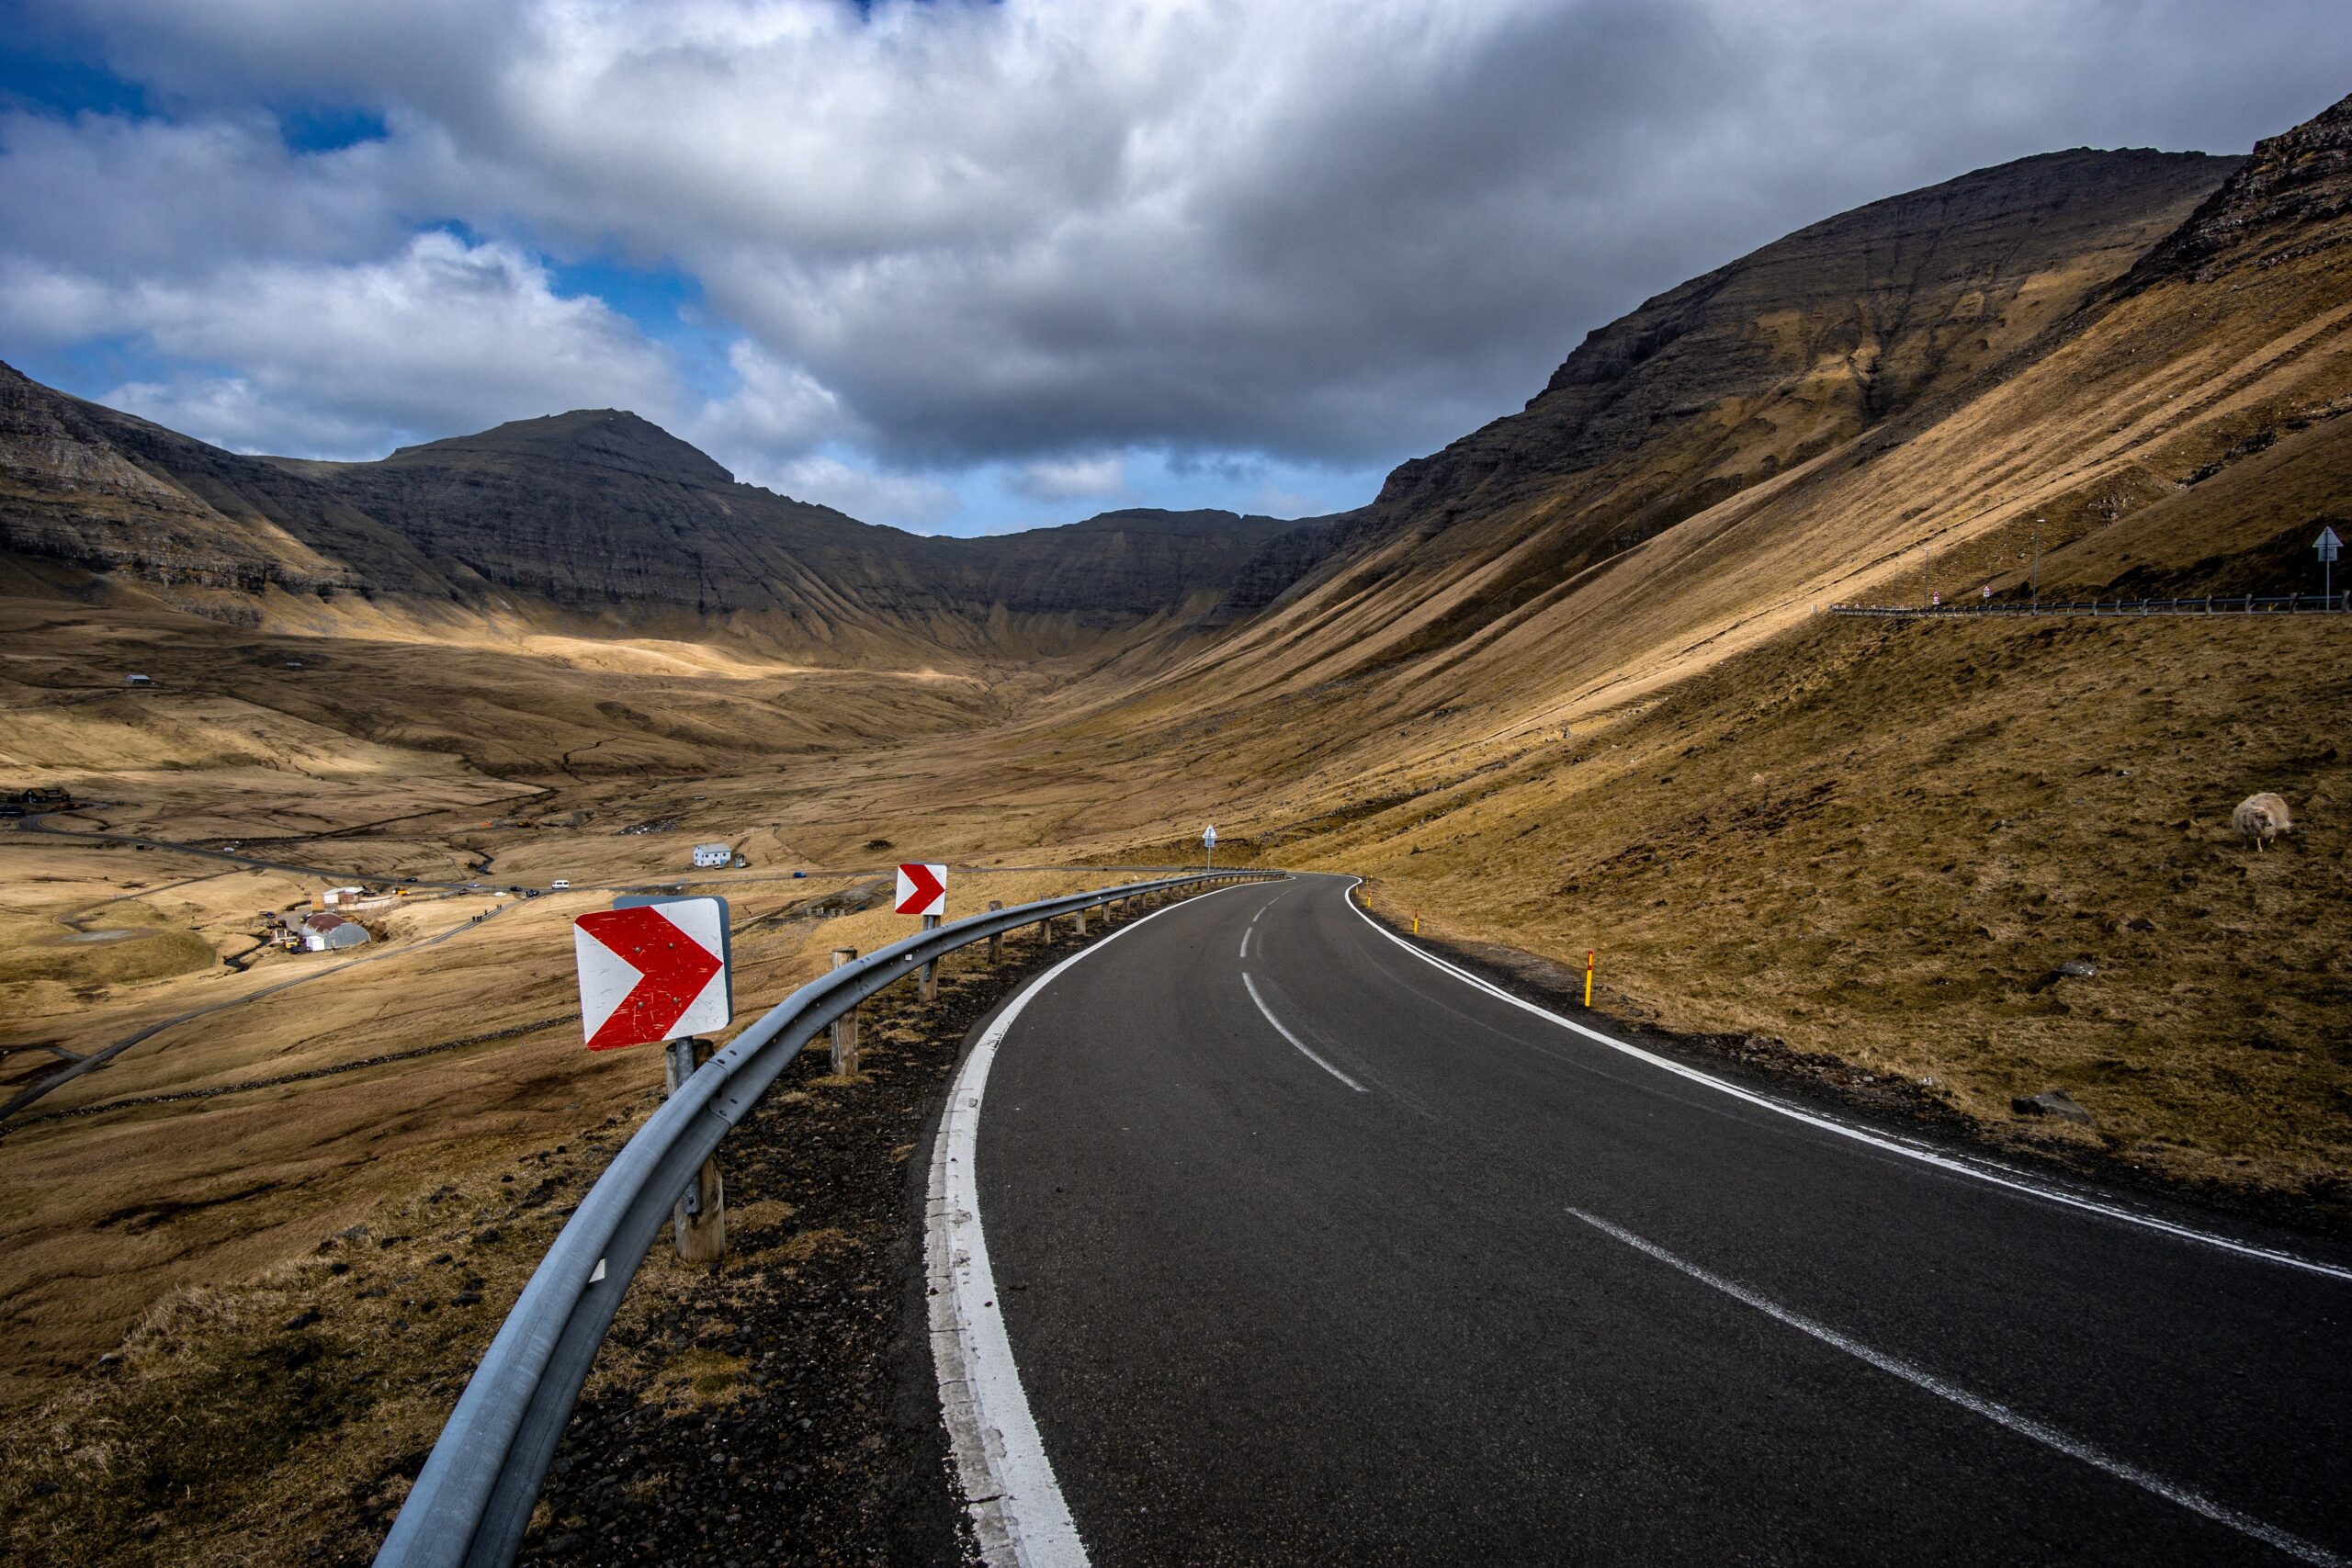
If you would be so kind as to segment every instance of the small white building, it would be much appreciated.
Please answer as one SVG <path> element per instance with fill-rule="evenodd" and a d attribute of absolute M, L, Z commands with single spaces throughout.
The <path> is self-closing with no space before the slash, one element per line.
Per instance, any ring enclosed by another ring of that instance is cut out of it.
<path fill-rule="evenodd" d="M 697 868 L 723 868 L 733 864 L 734 857 L 731 847 L 724 842 L 697 844 L 693 851 L 693 865 Z"/>
<path fill-rule="evenodd" d="M 316 952 L 353 947 L 366 943 L 371 939 L 366 929 L 357 922 L 334 914 L 325 913 L 311 916 L 302 923 L 300 930 L 304 946 L 308 951 Z"/>

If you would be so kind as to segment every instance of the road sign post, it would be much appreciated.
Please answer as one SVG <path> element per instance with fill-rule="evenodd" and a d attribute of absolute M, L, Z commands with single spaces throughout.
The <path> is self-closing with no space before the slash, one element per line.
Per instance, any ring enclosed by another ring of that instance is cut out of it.
<path fill-rule="evenodd" d="M 922 967 L 919 979 L 919 999 L 928 1003 L 936 998 L 938 960 L 934 958 L 925 962 Z M 940 914 L 933 913 L 922 916 L 922 928 L 926 931 L 937 929 L 944 919 Z"/>
<path fill-rule="evenodd" d="M 991 966 L 999 965 L 1003 962 L 1004 943 L 1004 932 L 999 931 L 990 935 L 989 942 L 989 961 Z M 990 912 L 1002 910 L 1003 906 L 1001 899 L 991 899 L 987 906 Z"/>
<path fill-rule="evenodd" d="M 2340 551 L 2341 540 L 2331 525 L 2324 525 L 2322 532 L 2315 541 L 2314 547 L 2324 571 L 2324 604 L 2332 598 L 2332 567 Z"/>
<path fill-rule="evenodd" d="M 663 898 L 638 896 L 616 898 L 613 908 L 583 915 L 574 921 L 575 954 L 584 1042 L 593 1052 L 663 1041 L 666 1091 L 673 1095 L 713 1054 L 714 1043 L 701 1034 L 725 1028 L 732 1017 L 729 925 L 726 902 L 717 897 Z M 682 1260 L 715 1264 L 724 1254 L 724 1181 L 714 1158 L 704 1161 L 673 1212 L 674 1241 Z"/>
<path fill-rule="evenodd" d="M 724 1181 L 714 1156 L 704 1160 L 673 1212 L 673 1240 L 680 1258 L 687 1263 L 717 1264 L 725 1252 Z M 715 1048 L 711 1040 L 682 1037 L 669 1043 L 664 1051 L 666 1091 L 673 1096 L 694 1072 L 709 1060 Z"/>
<path fill-rule="evenodd" d="M 1214 851 L 1216 841 L 1216 834 L 1213 824 L 1204 828 L 1202 840 L 1204 846 L 1206 856 L 1204 870 L 1214 871 Z"/>
<path fill-rule="evenodd" d="M 860 1058 L 857 1009 L 852 1009 L 831 1025 L 831 1068 L 834 1077 L 854 1074 L 858 1069 Z M 838 969 L 857 959 L 857 950 L 854 947 L 844 947 L 832 950 L 831 968 Z"/>

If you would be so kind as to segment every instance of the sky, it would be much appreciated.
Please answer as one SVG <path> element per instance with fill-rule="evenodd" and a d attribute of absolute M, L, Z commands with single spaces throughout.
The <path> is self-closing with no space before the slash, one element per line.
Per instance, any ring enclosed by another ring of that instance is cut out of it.
<path fill-rule="evenodd" d="M 918 532 L 981 533 L 1071 521 L 1122 505 L 1214 506 L 1298 517 L 1362 505 L 1391 468 L 1522 406 L 1584 333 L 1681 281 L 1833 212 L 2014 158 L 2075 145 L 2242 152 L 2352 91 L 2352 28 L 2344 0 L 0 0 L 0 357 L 40 379 L 236 450 L 347 459 L 577 406 L 630 408 L 705 449 L 743 480 Z"/>

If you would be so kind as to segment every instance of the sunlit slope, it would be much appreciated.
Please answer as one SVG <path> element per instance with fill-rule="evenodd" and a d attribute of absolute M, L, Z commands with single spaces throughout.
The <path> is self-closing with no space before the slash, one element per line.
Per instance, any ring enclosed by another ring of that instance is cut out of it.
<path fill-rule="evenodd" d="M 1999 1129 L 2189 1178 L 2344 1203 L 2352 1068 L 2334 1023 L 2346 998 L 2352 775 L 2337 713 L 2350 633 L 2338 618 L 1892 625 L 1813 614 L 1835 602 L 2023 595 L 2039 521 L 2044 595 L 2315 592 L 2312 536 L 2352 514 L 2352 224 L 2346 110 L 2269 142 L 2177 228 L 2032 337 L 1855 435 L 1602 561 L 1553 575 L 1530 570 L 1556 529 L 1543 502 L 1382 540 L 1147 699 L 1053 731 L 1074 761 L 1112 774 L 1148 763 L 1173 808 L 1136 838 L 1172 850 L 1213 811 L 1235 852 L 1370 875 L 1374 906 L 1453 940 L 1577 964 L 1597 947 L 1607 1009 L 1845 1057 L 1849 1089 L 1914 1105 L 1921 1095 Z M 2230 807 L 2263 788 L 2287 795 L 2301 827 L 2282 847 L 2256 855 L 2229 831 Z M 2009 1098 L 2064 1086 L 2097 1119 L 2089 1130 L 2012 1119 Z"/>
<path fill-rule="evenodd" d="M 1455 476 L 1450 489 L 1411 464 L 1392 479 L 1378 518 L 1356 521 L 1359 547 L 1153 696 L 1164 714 L 1313 710 L 1317 757 L 1351 774 L 1367 755 L 1425 752 L 1589 716 L 1662 687 L 1841 600 L 1972 596 L 2010 589 L 2027 573 L 2037 517 L 2048 550 L 2098 537 L 2120 562 L 2140 515 L 2199 558 L 2258 549 L 2307 521 L 2294 507 L 2223 507 L 2233 467 L 2270 451 L 2327 449 L 2347 394 L 2345 323 L 2352 295 L 2341 250 L 2298 243 L 2299 219 L 2266 244 L 2240 223 L 2241 258 L 2209 257 L 2196 275 L 2131 265 L 2198 205 L 2198 182 L 2154 182 L 2167 198 L 2114 220 L 2109 246 L 2025 258 L 2023 277 L 1962 267 L 1892 342 L 1896 362 L 1940 367 L 1901 381 L 1894 412 L 1867 424 L 1869 382 L 1841 358 L 1766 391 L 1697 403 L 1646 441 L 1586 468 L 1533 479 L 1469 462 L 1461 445 L 1433 460 Z M 1690 497 L 1702 448 L 1710 482 L 1737 475 L 1744 488 L 1620 548 L 1625 496 Z M 1996 292 L 2036 322 L 1971 335 L 1969 351 L 1935 355 L 1946 314 Z M 1811 453 L 1782 439 L 1811 399 L 1842 436 Z M 1875 292 L 1823 310 L 1850 329 Z M 2032 160 L 1957 183 L 1984 186 L 2049 161 Z M 2020 199 L 2011 215 L 2022 234 L 2038 233 L 2036 203 Z M 1912 197 L 1849 215 L 1901 218 Z M 1572 357 L 1546 398 L 1585 375 Z M 2102 155 L 2067 154 L 2080 176 Z M 1492 453 L 1509 432 L 1472 438 Z M 1418 731 L 1413 746 L 1396 746 L 1400 725 Z M 2113 154 L 2129 171 L 2151 155 Z"/>

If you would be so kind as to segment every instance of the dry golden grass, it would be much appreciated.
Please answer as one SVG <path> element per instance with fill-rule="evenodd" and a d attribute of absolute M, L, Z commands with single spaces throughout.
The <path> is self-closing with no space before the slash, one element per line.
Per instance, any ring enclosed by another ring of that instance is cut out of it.
<path fill-rule="evenodd" d="M 138 853 L 10 834 L 12 889 L 36 889 L 60 911 L 86 909 L 124 872 L 196 879 L 141 897 L 184 926 L 102 953 L 172 940 L 203 952 L 204 970 L 74 996 L 52 977 L 17 987 L 10 1043 L 53 1043 L 85 1055 L 164 1018 L 249 997 L 300 975 L 317 976 L 297 988 L 177 1023 L 55 1091 L 16 1119 L 6 1139 L 8 1179 L 0 1188 L 0 1279 L 12 1351 L 0 1370 L 0 1403 L 35 1396 L 51 1380 L 85 1370 L 155 1302 L 177 1289 L 245 1277 L 298 1257 L 326 1228 L 359 1222 L 429 1173 L 448 1178 L 552 1139 L 558 1129 L 624 1108 L 659 1074 L 649 1053 L 591 1056 L 578 1046 L 569 921 L 609 897 L 587 890 L 520 902 L 481 897 L 413 900 L 379 918 L 392 941 L 343 953 L 270 955 L 242 975 L 213 964 L 208 937 L 248 922 L 255 896 L 290 897 L 308 883 L 278 873 L 209 874 L 213 863 L 164 851 Z M 837 944 L 872 951 L 916 926 L 884 908 L 819 920 L 806 906 L 855 888 L 862 901 L 888 892 L 874 877 L 789 879 L 772 872 L 727 874 L 688 885 L 729 896 L 736 923 L 739 1026 L 826 967 Z M 642 837 L 550 829 L 543 853 L 581 878 L 627 878 L 644 871 Z M 1054 872 L 956 874 L 949 914 L 971 913 L 991 897 L 1014 904 L 1107 879 Z M 30 905 L 1 930 L 0 965 L 45 963 L 55 918 Z M 374 840 L 302 840 L 302 856 L 369 855 Z M 51 1051 L 12 1051 L 6 1068 L 28 1078 L 58 1066 Z"/>
<path fill-rule="evenodd" d="M 2233 280 L 2225 298 L 2177 284 L 2132 299 L 2064 344 L 1849 440 L 1852 367 L 1815 366 L 1778 397 L 1717 410 L 1708 445 L 1664 454 L 1693 481 L 1770 474 L 1632 549 L 1589 565 L 1566 546 L 1619 502 L 1604 475 L 1386 542 L 1160 678 L 1136 663 L 808 670 L 740 641 L 600 637 L 580 625 L 270 594 L 256 607 L 106 588 L 85 604 L 0 598 L 0 785 L 65 784 L 101 803 L 64 825 L 243 845 L 276 861 L 441 881 L 677 882 L 734 900 L 741 1023 L 820 970 L 836 944 L 871 951 L 912 928 L 879 909 L 816 920 L 803 902 L 860 889 L 900 858 L 958 861 L 951 915 L 1114 879 L 989 867 L 1189 860 L 1208 819 L 1231 857 L 1368 874 L 1374 904 L 1444 936 L 1571 962 L 1599 948 L 1604 1006 L 1690 1031 L 1762 1033 L 1939 1089 L 1995 1134 L 2075 1145 L 2171 1176 L 2344 1202 L 2352 1157 L 2352 1063 L 2337 1024 L 2352 997 L 2352 790 L 2338 733 L 2346 631 L 2312 620 L 1896 626 L 1813 617 L 1817 604 L 1914 598 L 1924 549 L 1946 591 L 2016 590 L 2041 516 L 2050 590 L 2136 581 L 2165 593 L 2290 568 L 2280 542 L 2352 491 L 2352 299 L 2326 254 Z M 205 1562 L 289 1559 L 426 1440 L 489 1325 L 479 1310 L 389 1308 L 461 1266 L 507 1292 L 546 1240 L 547 1217 L 494 1191 L 519 1161 L 566 1160 L 558 1192 L 643 1113 L 658 1066 L 578 1048 L 566 922 L 606 896 L 588 889 L 509 909 L 476 895 L 402 908 L 368 959 L 265 957 L 235 972 L 253 911 L 310 891 L 319 879 L 0 831 L 0 998 L 12 1078 L 193 1009 L 226 1002 L 56 1091 L 0 1141 L 0 1422 L 14 1459 L 0 1484 L 12 1554 Z M 2257 788 L 2286 795 L 2303 830 L 2267 855 L 2229 839 L 2229 807 Z M 2060 1085 L 2091 1110 L 2094 1132 L 2015 1123 L 2007 1098 Z M 2083 281 L 2042 278 L 1985 343 L 1990 365 Z M 750 872 L 689 874 L 689 847 L 717 838 L 747 851 Z M 723 1397 L 729 1368 L 680 1363 L 674 1398 Z M 236 1440 L 284 1427 L 284 1462 L 231 1463 Z M 371 1252 L 329 1238 L 354 1224 L 411 1238 Z M 137 937 L 66 944 L 67 920 Z M 294 1366 L 302 1336 L 324 1334 L 333 1354 Z M 323 1302 L 325 1324 L 278 1326 Z"/>
<path fill-rule="evenodd" d="M 650 1101 L 642 1094 L 617 1113 L 573 1128 L 555 1149 L 471 1149 L 463 1176 L 385 1194 L 363 1226 L 318 1224 L 284 1259 L 217 1283 L 185 1284 L 151 1304 L 106 1363 L 43 1388 L 44 1404 L 0 1415 L 11 1462 L 0 1473 L 0 1537 L 12 1562 L 234 1564 L 350 1558 L 368 1550 L 364 1522 L 396 1505 L 404 1483 L 387 1480 L 427 1444 L 497 1322 L 497 1303 L 510 1302 L 594 1169 Z"/>
<path fill-rule="evenodd" d="M 2098 1117 L 2099 1145 L 2174 1175 L 2344 1198 L 2352 1155 L 2352 1062 L 2333 1022 L 2352 999 L 2352 777 L 2333 711 L 2344 668 L 2341 627 L 2308 621 L 1913 625 L 1830 620 L 1718 670 L 1638 713 L 1344 820 L 1283 836 L 1272 858 L 1370 874 L 1374 906 L 1456 940 L 1501 943 L 1570 961 L 1599 949 L 1601 1005 L 1689 1031 L 1763 1033 L 1881 1072 L 1937 1080 L 1958 1108 L 2006 1130 L 2010 1097 L 2064 1085 Z M 2293 802 L 2300 831 L 2272 853 L 2250 852 L 2228 829 L 2230 808 L 2256 789 L 2276 789 Z M 2096 963 L 2096 979 L 2053 979 L 2068 960 Z"/>
<path fill-rule="evenodd" d="M 19 1345 L 0 1411 L 0 1544 L 13 1562 L 228 1563 L 297 1562 L 360 1554 L 405 1489 L 397 1473 L 419 1461 L 499 1320 L 585 1186 L 658 1100 L 659 1064 L 649 1051 L 588 1057 L 567 1027 L 465 1055 L 477 1074 L 451 1082 L 420 1064 L 342 1076 L 258 1099 L 254 1118 L 221 1101 L 143 1144 L 133 1120 L 102 1116 L 10 1138 L 9 1156 L 58 1160 L 89 1176 L 129 1157 L 153 1159 L 139 1178 L 105 1188 L 116 1200 L 142 1186 L 152 1194 L 130 1212 L 76 1213 L 74 1185 L 28 1194 L 37 1213 L 0 1210 L 12 1269 L 28 1230 L 47 1269 L 76 1270 L 69 1291 L 17 1276 L 6 1288 L 40 1344 Z M 590 1386 L 647 1384 L 646 1399 L 688 1408 L 740 1397 L 741 1358 L 693 1348 L 673 1356 L 664 1337 L 601 1359 Z M 731 1246 L 716 1299 L 857 1243 L 836 1230 L 791 1228 L 792 1206 L 771 1199 L 729 1210 Z M 912 922 L 863 915 L 842 922 L 778 920 L 738 939 L 739 961 L 754 946 L 776 986 L 817 972 L 844 925 L 873 942 L 904 933 Z M 657 1246 L 623 1306 L 623 1324 L 648 1322 L 689 1295 L 708 1310 L 714 1282 Z M 1070 885 L 1044 874 L 984 880 L 1030 898 Z M 915 1035 L 884 1017 L 868 1023 L 867 1049 L 894 1049 Z M 819 1077 L 776 1097 L 788 1107 L 818 1102 L 842 1086 Z M 213 1143 L 226 1145 L 209 1179 L 170 1163 Z M 246 1250 L 206 1229 L 207 1209 L 252 1231 Z M 951 976 L 982 968 L 984 951 L 948 959 Z M 370 1133 L 342 1123 L 369 1110 L 390 1120 Z M 537 1071 L 528 1093 L 513 1092 L 504 1074 Z M 87 1246 L 68 1258 L 57 1240 L 78 1230 Z M 25 1364 L 44 1350 L 55 1366 Z"/>

